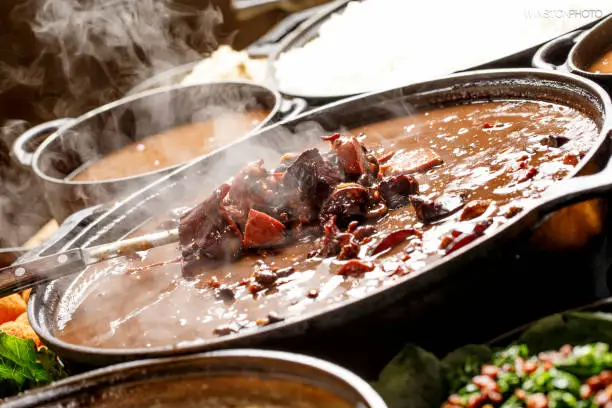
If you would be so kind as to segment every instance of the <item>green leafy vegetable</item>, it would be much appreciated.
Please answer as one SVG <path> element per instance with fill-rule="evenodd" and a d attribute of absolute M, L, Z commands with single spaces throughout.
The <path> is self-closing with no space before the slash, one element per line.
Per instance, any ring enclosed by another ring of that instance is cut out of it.
<path fill-rule="evenodd" d="M 535 323 L 523 333 L 518 342 L 527 345 L 531 353 L 536 353 L 548 350 L 553 350 L 558 349 L 565 344 L 583 344 L 599 342 L 612 343 L 612 314 L 597 312 L 565 312 L 567 313 L 556 314 L 545 318 Z"/>
<path fill-rule="evenodd" d="M 520 356 L 526 363 L 540 352 L 558 350 L 565 344 L 575 345 L 568 357 L 555 363 L 555 367 L 548 370 L 538 369 L 528 374 L 502 371 L 496 379 L 498 388 L 503 397 L 501 408 L 524 408 L 525 402 L 513 394 L 518 387 L 529 394 L 540 393 L 547 395 L 550 401 L 549 408 L 598 408 L 591 399 L 580 399 L 580 384 L 588 377 L 604 370 L 612 370 L 612 355 L 607 344 L 612 344 L 612 313 L 567 312 L 550 316 L 535 323 L 522 334 L 516 343 L 494 353 L 491 347 L 483 345 L 471 345 L 459 348 L 440 360 L 431 354 L 413 345 L 408 346 L 387 365 L 374 385 L 391 408 L 409 407 L 414 408 L 438 408 L 452 392 L 462 402 L 478 391 L 474 387 L 471 379 L 481 373 L 482 365 L 489 362 L 498 368 L 512 363 Z"/>
<path fill-rule="evenodd" d="M 11 396 L 19 392 L 35 387 L 46 385 L 53 381 L 66 377 L 67 375 L 54 353 L 46 349 L 37 350 L 33 340 L 25 340 L 0 332 L 0 398 Z"/>
<path fill-rule="evenodd" d="M 482 365 L 491 360 L 493 353 L 490 347 L 482 345 L 467 345 L 448 354 L 442 361 L 443 376 L 449 387 L 451 392 L 456 392 L 466 384 L 473 377 L 479 374 Z"/>
<path fill-rule="evenodd" d="M 414 345 L 407 345 L 382 371 L 373 386 L 385 400 L 390 408 L 427 408 L 438 407 L 444 399 L 446 390 L 442 378 L 442 366 L 439 360 L 432 354 Z"/>

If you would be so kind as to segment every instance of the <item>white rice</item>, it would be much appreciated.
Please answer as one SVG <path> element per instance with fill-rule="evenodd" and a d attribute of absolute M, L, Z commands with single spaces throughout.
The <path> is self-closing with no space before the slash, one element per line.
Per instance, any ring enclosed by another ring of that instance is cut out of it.
<path fill-rule="evenodd" d="M 544 42 L 612 12 L 612 0 L 526 0 L 492 1 L 464 0 L 367 0 L 350 2 L 342 14 L 336 14 L 320 27 L 319 36 L 304 46 L 282 54 L 275 65 L 277 81 L 281 90 L 293 94 L 317 96 L 351 94 L 388 88 L 437 77 L 504 57 Z"/>

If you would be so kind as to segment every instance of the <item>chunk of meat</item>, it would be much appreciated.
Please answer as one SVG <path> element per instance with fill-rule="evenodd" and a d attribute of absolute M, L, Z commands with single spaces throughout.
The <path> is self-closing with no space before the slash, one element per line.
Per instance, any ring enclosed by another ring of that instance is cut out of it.
<path fill-rule="evenodd" d="M 318 255 L 325 257 L 333 256 L 337 255 L 337 258 L 343 260 L 355 258 L 358 256 L 361 248 L 358 240 L 352 232 L 341 232 L 336 223 L 337 217 L 333 216 L 324 224 L 324 235 L 321 241 L 321 247 L 318 251 Z"/>
<path fill-rule="evenodd" d="M 418 235 L 417 231 L 413 228 L 406 228 L 406 229 L 395 231 L 389 234 L 385 237 L 376 245 L 372 251 L 372 256 L 388 250 L 402 242 L 410 236 L 414 235 Z"/>
<path fill-rule="evenodd" d="M 263 248 L 281 245 L 285 242 L 286 238 L 285 232 L 286 228 L 281 222 L 266 214 L 253 209 L 250 209 L 244 233 L 243 245 L 247 248 Z"/>
<path fill-rule="evenodd" d="M 467 203 L 462 212 L 460 216 L 461 221 L 471 220 L 480 216 L 486 212 L 489 207 L 491 203 L 489 200 L 474 200 Z"/>
<path fill-rule="evenodd" d="M 338 157 L 340 165 L 346 175 L 348 180 L 355 181 L 367 186 L 371 185 L 376 179 L 378 175 L 379 169 L 378 161 L 356 137 L 352 136 L 336 137 L 332 142 L 332 150 Z"/>
<path fill-rule="evenodd" d="M 449 254 L 469 244 L 475 240 L 483 235 L 485 230 L 492 224 L 492 220 L 489 219 L 476 223 L 472 231 L 473 232 L 466 233 L 459 235 L 452 240 L 446 247 L 446 254 Z"/>
<path fill-rule="evenodd" d="M 387 177 L 380 182 L 379 187 L 379 191 L 386 202 L 389 209 L 394 209 L 409 205 L 409 196 L 414 195 L 419 193 L 419 184 L 411 175 L 399 175 L 395 176 Z"/>
<path fill-rule="evenodd" d="M 543 145 L 550 147 L 558 148 L 569 142 L 570 139 L 564 136 L 559 135 L 555 134 L 551 134 L 541 139 L 540 143 Z"/>
<path fill-rule="evenodd" d="M 364 187 L 355 183 L 345 183 L 337 186 L 333 192 L 323 204 L 321 208 L 320 217 L 321 223 L 325 224 L 330 218 L 336 216 L 338 225 L 347 225 L 352 220 L 365 218 L 368 211 L 369 197 L 368 190 Z"/>
<path fill-rule="evenodd" d="M 339 168 L 328 160 L 324 159 L 316 148 L 304 151 L 287 169 L 282 180 L 285 189 L 291 191 L 296 190 L 298 199 L 316 208 L 332 191 L 335 186 L 344 180 L 344 175 Z"/>
<path fill-rule="evenodd" d="M 536 176 L 538 172 L 537 168 L 533 167 L 529 167 L 529 168 L 519 171 L 515 177 L 516 182 L 519 183 L 525 182 L 531 179 Z"/>
<path fill-rule="evenodd" d="M 371 271 L 375 270 L 375 265 L 370 262 L 355 259 L 351 259 L 342 265 L 337 272 L 338 275 L 347 276 L 359 276 Z"/>
<path fill-rule="evenodd" d="M 179 223 L 179 239 L 183 260 L 183 274 L 190 275 L 194 272 L 192 266 L 197 262 L 206 260 L 229 261 L 237 257 L 242 248 L 242 233 L 222 205 L 223 200 L 229 191 L 230 185 L 224 184 L 217 189 L 210 197 L 183 215 Z"/>
<path fill-rule="evenodd" d="M 431 149 L 427 148 L 420 148 L 412 150 L 396 152 L 382 167 L 382 171 L 385 176 L 393 176 L 405 174 L 409 174 L 428 170 L 433 167 L 440 165 L 444 162 L 437 153 Z"/>
<path fill-rule="evenodd" d="M 433 201 L 419 196 L 410 196 L 410 202 L 414 207 L 417 218 L 422 222 L 426 224 L 436 221 L 451 215 L 461 209 L 465 203 L 464 195 L 460 193 L 448 193 Z"/>
<path fill-rule="evenodd" d="M 578 155 L 569 153 L 568 153 L 563 156 L 563 164 L 568 165 L 575 166 L 579 163 L 579 159 Z"/>
<path fill-rule="evenodd" d="M 351 136 L 349 137 L 340 137 L 335 139 L 332 144 L 333 151 L 338 155 L 342 167 L 346 175 L 358 177 L 367 172 L 367 165 L 366 154 L 356 137 Z"/>

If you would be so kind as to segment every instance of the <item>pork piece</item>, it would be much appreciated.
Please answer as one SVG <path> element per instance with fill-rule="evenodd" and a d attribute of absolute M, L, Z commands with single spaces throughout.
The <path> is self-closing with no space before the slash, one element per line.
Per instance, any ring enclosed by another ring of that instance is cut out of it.
<path fill-rule="evenodd" d="M 356 137 L 352 136 L 346 137 L 337 137 L 332 142 L 332 150 L 338 157 L 343 170 L 349 180 L 358 181 L 367 186 L 371 185 L 375 181 L 379 171 L 379 167 L 377 159 L 368 151 L 366 147 L 361 144 Z"/>
<path fill-rule="evenodd" d="M 356 237 L 351 232 L 341 232 L 336 223 L 337 219 L 337 216 L 333 216 L 324 224 L 324 235 L 321 241 L 321 247 L 317 252 L 318 256 L 326 257 L 337 256 L 337 258 L 342 260 L 356 258 L 358 255 L 360 250 L 360 246 Z"/>
<path fill-rule="evenodd" d="M 325 224 L 331 217 L 337 217 L 337 223 L 342 226 L 347 226 L 350 221 L 357 219 L 363 219 L 367 216 L 369 201 L 369 193 L 366 188 L 356 183 L 344 183 L 337 186 L 333 192 L 323 204 L 321 208 L 320 217 L 321 223 Z"/>
<path fill-rule="evenodd" d="M 317 149 L 313 148 L 305 151 L 289 166 L 284 174 L 282 181 L 285 189 L 296 192 L 297 198 L 301 201 L 318 208 L 323 201 L 333 190 L 336 185 L 344 181 L 344 175 L 338 167 L 323 158 Z"/>
<path fill-rule="evenodd" d="M 229 185 L 223 184 L 210 197 L 181 216 L 179 224 L 179 239 L 183 260 L 183 274 L 190 275 L 194 272 L 192 266 L 197 263 L 206 260 L 229 261 L 237 257 L 241 250 L 242 234 L 238 227 L 223 206 L 223 201 L 230 189 Z"/>
<path fill-rule="evenodd" d="M 433 201 L 417 195 L 410 196 L 410 202 L 414 207 L 417 218 L 423 223 L 428 224 L 449 216 L 461 209 L 465 203 L 465 196 L 460 193 L 450 193 L 445 195 L 444 195 Z"/>
<path fill-rule="evenodd" d="M 419 184 L 412 176 L 406 175 L 400 175 L 398 176 L 392 176 L 384 178 L 379 185 L 379 190 L 389 209 L 396 209 L 408 205 L 410 201 L 408 197 L 419 193 Z"/>
<path fill-rule="evenodd" d="M 415 173 L 428 170 L 443 163 L 443 161 L 437 153 L 428 148 L 421 148 L 412 150 L 396 152 L 381 168 L 384 176 L 392 176 Z"/>
<path fill-rule="evenodd" d="M 281 222 L 266 214 L 253 209 L 251 209 L 249 213 L 244 232 L 243 246 L 247 248 L 267 248 L 282 245 L 286 239 L 285 231 L 286 227 Z"/>

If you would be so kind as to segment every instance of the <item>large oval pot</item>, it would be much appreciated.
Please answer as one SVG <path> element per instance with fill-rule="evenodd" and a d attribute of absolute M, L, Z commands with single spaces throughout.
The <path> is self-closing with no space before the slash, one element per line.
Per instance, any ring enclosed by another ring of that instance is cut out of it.
<path fill-rule="evenodd" d="M 601 176 L 575 177 L 595 173 L 604 168 L 610 156 L 610 130 L 612 126 L 612 108 L 609 96 L 595 83 L 573 75 L 531 69 L 515 70 L 489 70 L 455 75 L 436 80 L 357 97 L 321 108 L 266 129 L 186 166 L 145 188 L 116 206 L 91 225 L 64 249 L 94 245 L 120 239 L 156 214 L 193 199 L 195 192 L 189 183 L 197 182 L 200 194 L 226 181 L 247 163 L 263 158 L 267 163 L 274 163 L 283 153 L 300 151 L 318 142 L 321 135 L 341 129 L 353 129 L 442 105 L 463 104 L 472 101 L 529 99 L 559 103 L 579 109 L 594 120 L 599 130 L 599 137 L 589 152 L 549 199 L 533 201 L 537 205 L 520 213 L 499 229 L 385 288 L 358 299 L 332 304 L 276 324 L 221 337 L 159 347 L 128 349 L 110 349 L 71 344 L 56 337 L 64 318 L 96 280 L 95 276 L 86 273 L 38 286 L 30 298 L 29 322 L 45 343 L 60 353 L 64 359 L 82 364 L 101 365 L 132 359 L 166 356 L 229 347 L 273 346 L 317 354 L 365 373 L 388 361 L 391 353 L 408 340 L 426 337 L 429 345 L 449 341 L 459 342 L 473 330 L 501 332 L 500 324 L 513 325 L 530 317 L 606 295 L 605 270 L 610 261 L 610 245 L 606 244 L 607 203 L 604 199 L 586 201 L 564 208 L 570 204 L 602 196 L 612 188 L 609 167 Z M 547 288 L 538 293 L 537 302 L 499 301 L 519 297 L 526 286 Z M 464 318 L 475 313 L 475 319 Z"/>
<path fill-rule="evenodd" d="M 272 403 L 276 406 L 293 406 L 296 402 L 300 407 L 375 408 L 386 408 L 384 401 L 366 382 L 347 370 L 328 362 L 301 355 L 280 352 L 257 350 L 236 350 L 173 358 L 143 361 L 113 366 L 64 380 L 47 387 L 29 392 L 3 402 L 3 406 L 10 408 L 21 408 L 45 406 L 94 407 L 134 407 L 235 406 L 226 401 L 227 405 L 218 400 L 240 401 L 237 406 L 267 406 Z"/>
<path fill-rule="evenodd" d="M 73 213 L 83 208 L 120 199 L 177 168 L 180 164 L 129 177 L 96 181 L 70 181 L 70 175 L 89 162 L 104 156 L 136 141 L 177 126 L 211 119 L 221 113 L 239 113 L 254 109 L 263 109 L 269 112 L 266 118 L 253 128 L 253 132 L 282 118 L 297 113 L 306 107 L 300 103 L 296 104 L 282 100 L 278 93 L 264 86 L 243 82 L 219 82 L 198 85 L 184 86 L 179 85 L 157 89 L 124 98 L 91 111 L 75 119 L 61 119 L 39 125 L 19 137 L 13 146 L 14 154 L 23 165 L 30 166 L 42 184 L 45 197 L 56 220 L 60 222 Z M 33 152 L 28 152 L 27 145 L 48 132 L 54 132 Z"/>
<path fill-rule="evenodd" d="M 608 90 L 612 90 L 612 73 L 596 73 L 588 71 L 589 66 L 599 57 L 612 47 L 612 14 L 588 30 L 577 30 L 553 40 L 539 48 L 533 57 L 532 63 L 534 67 L 544 69 L 566 71 L 588 78 L 604 86 Z"/>

